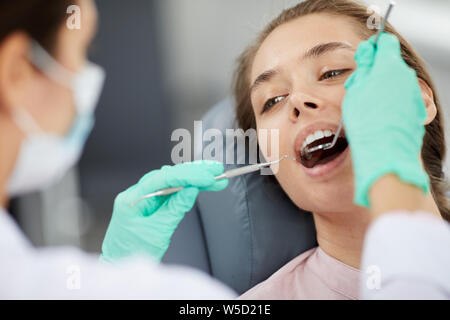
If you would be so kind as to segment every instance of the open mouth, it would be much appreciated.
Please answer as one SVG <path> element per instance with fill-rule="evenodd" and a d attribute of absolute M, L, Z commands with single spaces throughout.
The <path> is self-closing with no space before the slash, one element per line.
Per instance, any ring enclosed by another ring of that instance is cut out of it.
<path fill-rule="evenodd" d="M 326 150 L 322 149 L 310 153 L 306 151 L 309 150 L 320 145 L 327 144 L 331 144 L 335 136 L 332 132 L 328 131 L 323 132 L 319 130 L 319 131 L 309 136 L 303 145 L 299 153 L 299 158 L 302 165 L 307 168 L 312 168 L 319 165 L 327 164 L 335 159 L 346 150 L 348 146 L 348 142 L 344 134 L 337 139 L 335 146 L 331 148 Z"/>

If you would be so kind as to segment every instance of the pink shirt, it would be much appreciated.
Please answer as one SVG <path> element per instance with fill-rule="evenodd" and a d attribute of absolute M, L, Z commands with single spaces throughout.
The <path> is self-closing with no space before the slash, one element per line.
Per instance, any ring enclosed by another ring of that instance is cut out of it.
<path fill-rule="evenodd" d="M 276 299 L 280 300 L 303 299 L 326 299 L 331 300 L 358 299 L 359 295 L 359 289 L 360 271 L 335 259 L 324 252 L 320 247 L 316 247 L 300 255 L 291 261 L 279 270 L 268 279 L 243 294 L 239 299 L 248 300 L 269 300 Z"/>

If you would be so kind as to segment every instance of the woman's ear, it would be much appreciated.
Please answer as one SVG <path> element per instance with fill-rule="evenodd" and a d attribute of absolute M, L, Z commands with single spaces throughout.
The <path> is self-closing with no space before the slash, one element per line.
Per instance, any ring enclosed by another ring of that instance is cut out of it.
<path fill-rule="evenodd" d="M 423 80 L 419 78 L 419 84 L 421 89 L 422 95 L 422 97 L 425 103 L 427 115 L 427 120 L 426 118 L 425 125 L 426 125 L 430 124 L 435 118 L 437 114 L 437 108 L 434 101 L 434 96 L 433 92 L 426 82 Z"/>

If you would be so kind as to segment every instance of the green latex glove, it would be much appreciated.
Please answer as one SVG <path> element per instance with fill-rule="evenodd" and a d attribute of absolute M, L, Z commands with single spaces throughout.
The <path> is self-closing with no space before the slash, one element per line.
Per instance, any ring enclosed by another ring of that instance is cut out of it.
<path fill-rule="evenodd" d="M 420 161 L 420 155 L 425 131 L 426 107 L 422 97 L 419 83 L 415 71 L 406 64 L 402 58 L 399 41 L 394 35 L 383 33 L 375 46 L 373 37 L 361 43 L 355 55 L 358 67 L 345 84 L 347 92 L 343 102 L 342 110 L 346 134 L 350 145 L 355 177 L 355 203 L 362 206 L 369 207 L 368 192 L 373 183 L 383 176 L 390 173 L 395 174 L 403 181 L 418 186 L 426 193 L 429 188 L 429 179 Z"/>
<path fill-rule="evenodd" d="M 166 166 L 159 170 L 153 171 L 144 176 L 138 183 L 118 195 L 115 201 L 112 218 L 103 243 L 101 261 L 113 262 L 119 259 L 133 255 L 146 255 L 160 261 L 169 246 L 172 235 L 184 216 L 193 206 L 200 191 L 221 191 L 227 187 L 228 179 L 216 181 L 214 177 L 223 173 L 224 167 L 222 163 L 209 161 L 190 162 L 173 166 Z M 185 189 L 171 195 L 152 198 L 140 201 L 136 206 L 129 206 L 144 195 L 169 187 L 185 187 Z"/>

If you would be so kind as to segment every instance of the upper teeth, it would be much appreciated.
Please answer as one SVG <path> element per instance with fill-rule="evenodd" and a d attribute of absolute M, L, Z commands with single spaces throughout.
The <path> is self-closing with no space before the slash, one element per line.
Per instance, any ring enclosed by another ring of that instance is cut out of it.
<path fill-rule="evenodd" d="M 302 149 L 304 148 L 315 141 L 319 140 L 325 137 L 329 137 L 335 134 L 329 130 L 318 130 L 308 136 L 307 137 L 303 144 Z"/>

